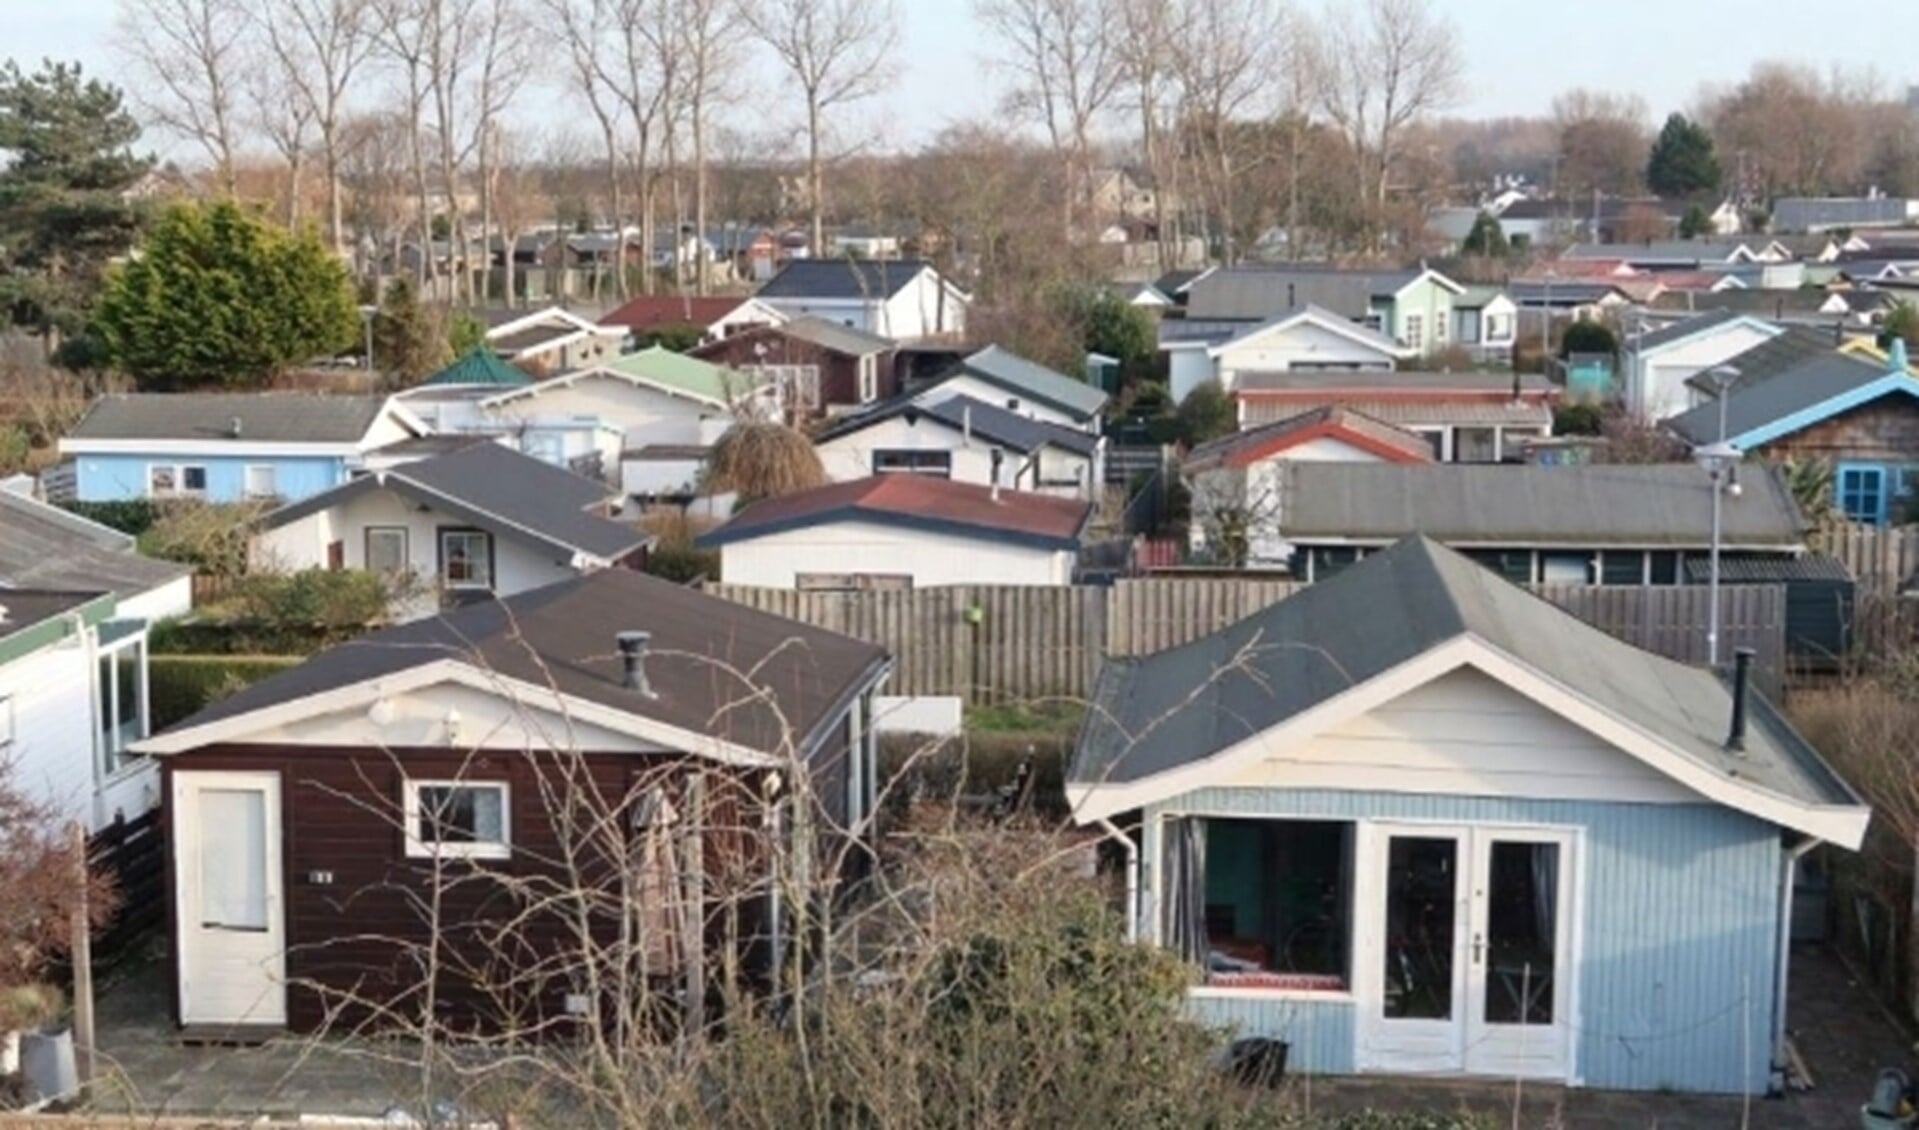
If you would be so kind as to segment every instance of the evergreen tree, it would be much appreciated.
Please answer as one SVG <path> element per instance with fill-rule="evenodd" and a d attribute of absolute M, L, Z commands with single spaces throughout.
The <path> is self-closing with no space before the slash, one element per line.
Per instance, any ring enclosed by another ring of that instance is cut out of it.
<path fill-rule="evenodd" d="M 1691 121 L 1682 114 L 1674 113 L 1668 117 L 1650 152 L 1646 180 L 1652 191 L 1663 197 L 1683 197 L 1712 192 L 1718 189 L 1722 179 L 1722 172 L 1711 136 L 1702 125 Z"/>
<path fill-rule="evenodd" d="M 1712 223 L 1709 215 L 1701 205 L 1695 203 L 1688 206 L 1681 219 L 1679 226 L 1679 235 L 1684 239 L 1694 239 L 1711 233 Z"/>
<path fill-rule="evenodd" d="M 1510 255 L 1510 244 L 1498 219 L 1489 213 L 1481 210 L 1461 246 L 1462 255 L 1502 259 Z"/>
<path fill-rule="evenodd" d="M 163 213 L 138 256 L 109 274 L 94 322 L 110 358 L 145 390 L 260 387 L 289 366 L 351 350 L 360 326 L 349 273 L 313 231 L 289 234 L 228 202 L 210 206 L 178 205 Z"/>
<path fill-rule="evenodd" d="M 456 354 L 450 347 L 439 317 L 420 302 L 412 278 L 403 275 L 394 278 L 387 287 L 374 323 L 374 352 L 376 369 L 386 373 L 398 385 L 410 385 L 432 375 L 451 361 Z M 474 341 L 460 355 L 480 342 Z"/>
<path fill-rule="evenodd" d="M 10 60 L 0 70 L 0 146 L 12 159 L 0 173 L 0 297 L 9 323 L 41 335 L 50 346 L 84 332 L 108 262 L 128 251 L 137 236 L 142 210 L 129 200 L 129 192 L 151 168 L 151 159 L 132 154 L 141 131 L 117 87 L 83 76 L 79 64 L 47 63 L 30 76 Z M 72 359 L 86 360 L 69 347 Z"/>

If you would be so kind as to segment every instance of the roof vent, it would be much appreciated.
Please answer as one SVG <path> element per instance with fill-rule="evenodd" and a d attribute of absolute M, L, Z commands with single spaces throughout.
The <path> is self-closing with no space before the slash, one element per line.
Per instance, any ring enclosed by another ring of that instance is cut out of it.
<path fill-rule="evenodd" d="M 242 418 L 238 416 L 230 417 L 228 429 L 228 437 L 234 439 L 238 439 L 242 436 L 243 424 Z"/>
<path fill-rule="evenodd" d="M 645 661 L 650 645 L 651 633 L 647 631 L 631 630 L 619 632 L 616 637 L 616 643 L 623 667 L 622 686 L 647 698 L 654 698 L 658 695 L 652 690 L 646 676 Z"/>
<path fill-rule="evenodd" d="M 1724 745 L 1725 751 L 1733 753 L 1744 753 L 1745 740 L 1749 671 L 1755 652 L 1750 646 L 1736 649 L 1732 694 L 1732 710 L 1728 735 Z"/>
<path fill-rule="evenodd" d="M 1893 373 L 1903 375 L 1908 371 L 1909 364 L 1907 343 L 1903 337 L 1895 336 L 1891 341 L 1888 351 L 1888 360 L 1889 370 Z"/>

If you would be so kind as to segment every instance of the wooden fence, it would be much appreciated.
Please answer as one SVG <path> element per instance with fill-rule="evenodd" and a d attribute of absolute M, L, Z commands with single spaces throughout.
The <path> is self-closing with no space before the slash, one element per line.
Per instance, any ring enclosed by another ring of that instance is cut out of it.
<path fill-rule="evenodd" d="M 1292 595 L 1301 585 L 1279 580 L 1152 577 L 1119 581 L 1109 587 L 948 586 L 897 592 L 820 593 L 719 584 L 707 590 L 736 602 L 882 645 L 897 658 L 892 693 L 915 695 L 958 695 L 972 702 L 1086 698 L 1104 657 L 1142 655 L 1196 640 Z M 1710 593 L 1701 585 L 1669 588 L 1541 586 L 1534 591 L 1596 626 L 1647 650 L 1687 662 L 1704 662 Z M 1722 586 L 1722 655 L 1751 646 L 1762 685 L 1777 690 L 1785 668 L 1785 598 L 1783 585 Z"/>
<path fill-rule="evenodd" d="M 159 808 L 134 819 L 119 818 L 92 836 L 88 846 L 91 865 L 112 877 L 120 906 L 105 929 L 94 938 L 92 954 L 96 966 L 114 961 L 128 953 L 134 944 L 163 925 L 166 915 L 165 846 Z"/>
<path fill-rule="evenodd" d="M 1838 559 L 1855 579 L 1860 595 L 1890 596 L 1897 593 L 1919 569 L 1919 526 L 1880 527 L 1839 521 L 1822 527 L 1813 539 L 1820 550 Z"/>

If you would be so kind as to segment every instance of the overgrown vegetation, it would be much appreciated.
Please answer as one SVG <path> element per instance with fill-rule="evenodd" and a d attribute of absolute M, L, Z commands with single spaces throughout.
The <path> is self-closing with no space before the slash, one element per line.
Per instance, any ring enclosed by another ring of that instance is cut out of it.
<path fill-rule="evenodd" d="M 825 485 L 827 478 L 813 443 L 797 430 L 780 424 L 742 420 L 735 423 L 712 447 L 704 469 L 704 491 L 715 494 L 736 493 L 741 505 Z"/>
<path fill-rule="evenodd" d="M 235 578 L 247 573 L 250 535 L 254 522 L 271 507 L 267 502 L 216 504 L 190 499 L 168 499 L 144 503 L 148 525 L 138 532 L 139 548 L 146 555 L 192 564 L 202 573 L 225 578 Z M 139 500 L 125 504 L 106 504 L 123 509 L 102 511 L 134 526 L 142 515 Z"/>
<path fill-rule="evenodd" d="M 289 669 L 305 661 L 303 655 L 220 655 L 162 654 L 157 646 L 149 657 L 148 676 L 150 723 L 156 732 L 178 723 L 201 709 L 260 680 Z"/>

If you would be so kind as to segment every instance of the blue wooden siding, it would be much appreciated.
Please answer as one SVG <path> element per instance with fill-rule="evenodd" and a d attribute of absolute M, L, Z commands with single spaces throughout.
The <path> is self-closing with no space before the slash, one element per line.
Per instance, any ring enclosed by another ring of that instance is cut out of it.
<path fill-rule="evenodd" d="M 1761 1091 L 1767 1084 L 1780 848 L 1777 828 L 1719 806 L 1629 804 L 1275 789 L 1204 789 L 1147 811 L 1142 898 L 1145 914 L 1157 913 L 1152 884 L 1159 850 L 1158 817 L 1181 814 L 1434 821 L 1462 824 L 1544 824 L 1585 829 L 1585 898 L 1578 994 L 1577 1075 L 1587 1087 L 1715 1092 Z M 1189 1004 L 1195 1015 L 1248 1033 L 1284 1036 L 1295 1045 L 1302 1069 L 1337 1073 L 1354 1070 L 1355 1004 L 1337 1000 L 1195 998 Z"/>
<path fill-rule="evenodd" d="M 277 491 L 282 500 L 296 501 L 338 485 L 347 478 L 346 461 L 340 457 L 259 457 L 121 454 L 76 456 L 76 497 L 81 501 L 119 501 L 147 497 L 148 467 L 157 464 L 206 467 L 207 475 L 206 501 L 235 503 L 244 497 L 245 470 L 248 466 L 269 465 L 275 468 Z"/>

